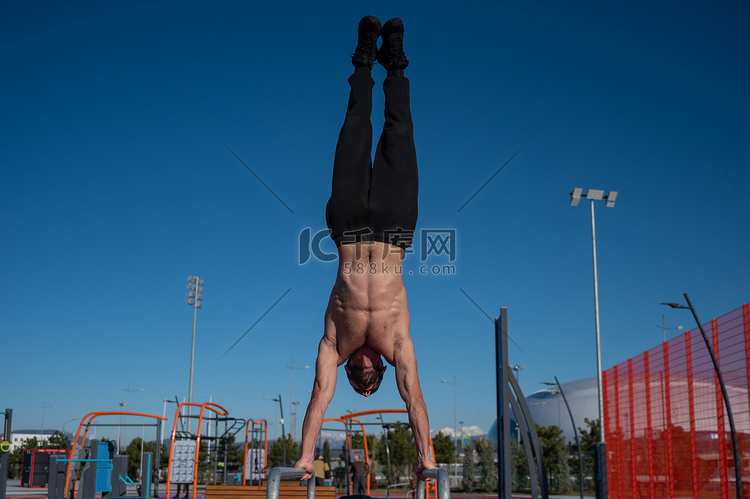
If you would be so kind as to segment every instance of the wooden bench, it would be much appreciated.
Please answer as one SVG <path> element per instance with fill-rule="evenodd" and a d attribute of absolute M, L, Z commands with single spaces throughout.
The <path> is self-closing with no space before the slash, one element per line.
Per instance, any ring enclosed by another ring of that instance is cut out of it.
<path fill-rule="evenodd" d="M 205 499 L 265 499 L 266 495 L 266 485 L 258 486 L 207 485 Z M 307 495 L 307 486 L 297 481 L 281 481 L 279 484 L 279 499 L 306 499 Z M 315 499 L 335 499 L 335 487 L 329 486 L 315 486 Z"/>

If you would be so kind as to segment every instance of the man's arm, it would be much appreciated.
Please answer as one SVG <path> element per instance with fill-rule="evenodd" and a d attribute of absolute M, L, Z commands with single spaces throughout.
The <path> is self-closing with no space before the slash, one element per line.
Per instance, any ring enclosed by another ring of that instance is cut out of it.
<path fill-rule="evenodd" d="M 417 364 L 412 340 L 408 336 L 404 339 L 399 341 L 394 346 L 394 355 L 395 375 L 398 389 L 401 396 L 406 405 L 411 429 L 414 436 L 417 452 L 417 459 L 416 474 L 422 478 L 421 474 L 422 470 L 436 468 L 430 453 L 430 440 L 428 415 L 418 377 Z"/>
<path fill-rule="evenodd" d="M 339 356 L 337 350 L 335 342 L 326 333 L 319 344 L 314 385 L 302 428 L 302 436 L 301 457 L 293 467 L 298 468 L 303 468 L 309 473 L 301 479 L 308 479 L 312 474 L 315 445 L 320 433 L 326 409 L 333 397 L 335 391 Z"/>

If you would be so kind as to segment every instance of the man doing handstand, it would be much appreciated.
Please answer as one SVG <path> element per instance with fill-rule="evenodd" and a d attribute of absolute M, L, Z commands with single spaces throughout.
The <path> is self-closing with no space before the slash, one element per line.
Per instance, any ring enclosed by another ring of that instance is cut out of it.
<path fill-rule="evenodd" d="M 335 392 L 338 365 L 346 364 L 345 369 L 351 385 L 356 392 L 366 397 L 377 391 L 386 369 L 381 356 L 394 367 L 397 386 L 406 407 L 417 450 L 416 472 L 421 477 L 422 470 L 436 468 L 430 454 L 429 420 L 419 381 L 414 346 L 409 334 L 409 314 L 401 267 L 406 248 L 411 245 L 417 217 L 418 174 L 410 108 L 409 81 L 403 74 L 408 62 L 403 51 L 403 24 L 400 19 L 391 19 L 382 26 L 377 18 L 367 15 L 359 23 L 358 45 L 352 57 L 355 70 L 348 80 L 351 88 L 345 120 L 340 133 L 335 153 L 331 196 L 327 206 L 326 217 L 331 236 L 338 248 L 339 263 L 337 277 L 324 318 L 324 335 L 319 345 L 314 386 L 303 424 L 301 457 L 294 466 L 312 474 L 314 451 L 326 410 Z M 375 60 L 387 69 L 387 76 L 383 85 L 385 97 L 385 124 L 372 162 L 372 125 L 370 120 L 374 82 L 370 74 Z M 379 36 L 383 39 L 380 49 L 376 46 Z"/>

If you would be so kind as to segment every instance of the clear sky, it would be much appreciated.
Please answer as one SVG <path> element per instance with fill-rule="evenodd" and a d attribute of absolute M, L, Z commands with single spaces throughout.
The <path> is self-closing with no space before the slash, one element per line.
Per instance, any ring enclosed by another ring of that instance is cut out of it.
<path fill-rule="evenodd" d="M 690 313 L 660 306 L 688 292 L 704 322 L 750 301 L 750 118 L 750 9 L 745 2 L 465 2 L 38 1 L 11 0 L 0 3 L 0 228 L 2 247 L 0 408 L 13 408 L 16 428 L 56 427 L 92 411 L 116 410 L 127 398 L 130 410 L 162 415 L 164 398 L 187 397 L 192 317 L 185 295 L 188 274 L 205 279 L 203 306 L 197 320 L 194 401 L 214 400 L 236 417 L 274 420 L 274 403 L 263 399 L 280 394 L 289 412 L 291 366 L 313 365 L 337 262 L 298 262 L 300 232 L 323 230 L 335 143 L 345 110 L 357 24 L 364 14 L 403 18 L 420 174 L 420 229 L 456 229 L 455 275 L 420 275 L 420 250 L 406 258 L 405 278 L 422 384 L 433 428 L 453 426 L 453 387 L 440 381 L 457 379 L 458 420 L 487 430 L 495 417 L 494 332 L 490 318 L 509 307 L 510 362 L 524 367 L 519 382 L 528 395 L 556 376 L 563 382 L 596 376 L 591 239 L 589 205 L 568 206 L 572 188 L 618 190 L 616 207 L 596 206 L 602 349 L 604 369 L 660 343 L 660 325 L 694 327 Z M 367 400 L 351 391 L 341 369 L 336 394 L 327 414 L 333 418 L 350 410 L 402 407 L 390 369 L 379 392 Z M 294 370 L 294 398 L 304 409 L 314 372 Z M 382 67 L 376 66 L 373 123 L 376 133 L 382 126 Z M 264 313 L 264 318 L 228 353 L 222 356 Z M 432 256 L 429 264 L 444 264 L 446 256 Z"/>

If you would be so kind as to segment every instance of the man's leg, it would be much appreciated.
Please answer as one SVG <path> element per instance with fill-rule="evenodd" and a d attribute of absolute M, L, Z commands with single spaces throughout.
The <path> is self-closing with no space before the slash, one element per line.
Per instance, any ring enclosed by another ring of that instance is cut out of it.
<path fill-rule="evenodd" d="M 371 175 L 372 129 L 370 118 L 372 107 L 372 90 L 374 82 L 371 76 L 371 69 L 376 57 L 377 41 L 381 27 L 379 19 L 367 15 L 360 22 L 358 44 L 352 59 L 355 70 L 348 80 L 351 88 L 346 115 L 339 137 L 335 153 L 332 186 L 332 193 L 327 206 L 326 217 L 331 236 L 338 246 L 343 242 L 355 242 L 349 234 L 353 232 L 366 232 L 368 225 L 368 199 Z"/>
<path fill-rule="evenodd" d="M 402 48 L 403 26 L 399 19 L 388 21 L 382 30 L 383 44 L 378 54 L 378 61 L 386 68 L 388 75 L 383 85 L 385 96 L 385 124 L 376 150 L 370 190 L 370 208 L 372 228 L 377 233 L 384 232 L 383 242 L 395 244 L 404 248 L 410 246 L 417 219 L 418 173 L 412 118 L 410 108 L 409 81 L 402 72 L 409 65 Z M 392 234 L 396 234 L 396 240 L 387 240 Z"/>

